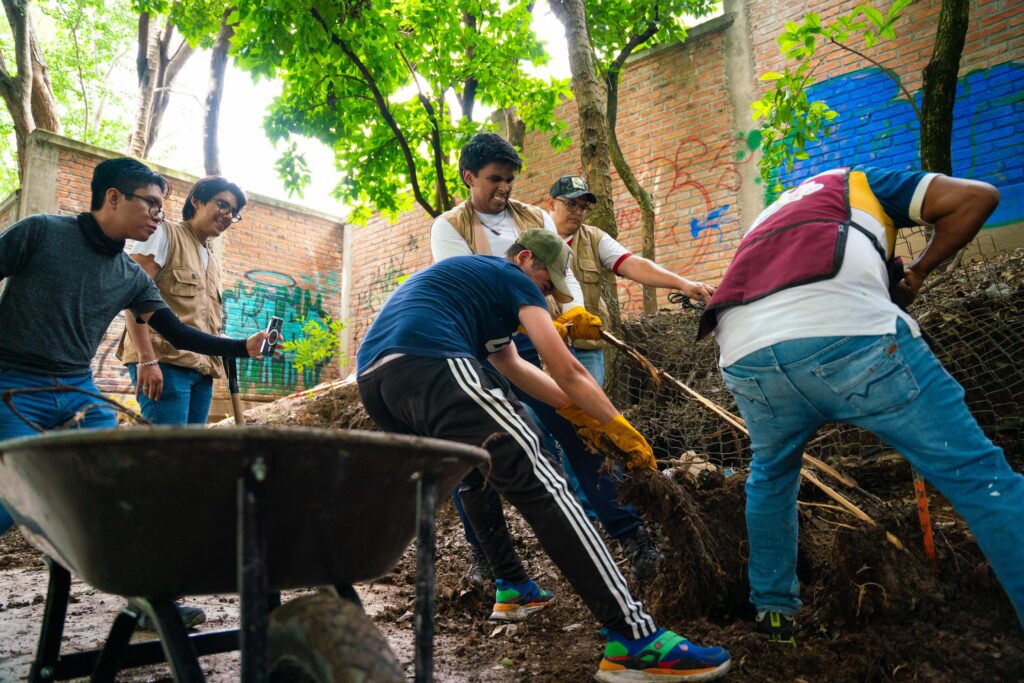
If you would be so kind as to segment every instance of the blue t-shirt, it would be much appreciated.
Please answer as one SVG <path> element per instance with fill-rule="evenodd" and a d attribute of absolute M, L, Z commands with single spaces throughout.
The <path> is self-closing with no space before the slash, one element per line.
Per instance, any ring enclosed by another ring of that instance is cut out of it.
<path fill-rule="evenodd" d="M 519 325 L 519 308 L 525 305 L 547 308 L 546 301 L 539 287 L 518 267 L 506 259 L 487 255 L 474 255 L 447 258 L 413 275 L 394 292 L 368 331 L 357 354 L 357 374 L 385 355 L 397 353 L 438 358 L 475 358 L 481 361 L 509 344 L 511 336 Z"/>

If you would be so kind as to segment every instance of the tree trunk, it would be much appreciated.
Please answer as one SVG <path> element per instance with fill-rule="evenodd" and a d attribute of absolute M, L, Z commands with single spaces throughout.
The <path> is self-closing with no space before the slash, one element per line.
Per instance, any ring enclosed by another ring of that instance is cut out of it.
<path fill-rule="evenodd" d="M 969 21 L 969 0 L 943 0 L 932 56 L 923 73 L 920 153 L 923 170 L 951 175 L 953 171 L 951 157 L 953 117 L 958 71 Z"/>
<path fill-rule="evenodd" d="M 57 112 L 57 106 L 48 69 L 34 33 L 34 29 L 30 29 L 30 42 L 33 78 L 32 85 L 32 100 L 31 105 L 34 122 L 37 127 L 59 134 L 63 133 L 62 123 Z"/>
<path fill-rule="evenodd" d="M 145 143 L 147 138 L 157 72 L 158 56 L 158 34 L 150 30 L 151 19 L 149 13 L 140 13 L 139 18 L 137 63 L 138 93 L 134 125 L 126 145 L 125 152 L 136 157 L 144 157 Z"/>
<path fill-rule="evenodd" d="M 125 152 L 142 159 L 148 156 L 158 136 L 163 116 L 169 101 L 171 86 L 183 66 L 195 51 L 183 39 L 173 56 L 169 56 L 169 45 L 174 33 L 174 27 L 168 23 L 161 31 L 152 25 L 152 19 L 146 12 L 139 15 L 139 46 L 137 58 L 137 69 L 139 85 L 135 121 Z"/>
<path fill-rule="evenodd" d="M 655 218 L 653 198 L 640 184 L 622 153 L 617 136 L 617 109 L 621 69 L 636 47 L 646 42 L 658 31 L 657 22 L 650 22 L 643 32 L 631 36 L 626 45 L 609 66 L 606 75 L 608 137 L 612 161 L 621 179 L 641 210 L 642 257 L 655 261 L 655 242 L 654 238 Z M 647 314 L 657 313 L 657 293 L 655 288 L 643 286 L 643 311 Z"/>
<path fill-rule="evenodd" d="M 228 7 L 222 16 L 220 30 L 214 44 L 211 55 L 210 80 L 205 104 L 204 125 L 204 167 L 207 175 L 221 175 L 221 167 L 219 162 L 218 135 L 219 116 L 224 86 L 224 79 L 227 62 L 227 55 L 231 39 L 234 34 L 234 26 L 227 23 L 227 17 L 236 8 Z"/>
<path fill-rule="evenodd" d="M 617 236 L 612 198 L 610 153 L 604 89 L 598 76 L 591 52 L 591 44 L 583 0 L 551 0 L 550 6 L 565 28 L 572 76 L 572 87 L 579 110 L 579 139 L 582 168 L 590 189 L 597 196 L 597 203 L 589 214 L 588 222 L 602 229 L 613 237 Z"/>

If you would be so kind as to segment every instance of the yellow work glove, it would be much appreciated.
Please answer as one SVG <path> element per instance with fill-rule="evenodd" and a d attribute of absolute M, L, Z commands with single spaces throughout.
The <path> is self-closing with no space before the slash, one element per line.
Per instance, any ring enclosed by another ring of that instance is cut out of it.
<path fill-rule="evenodd" d="M 657 465 L 651 447 L 640 433 L 620 414 L 604 425 L 602 429 L 615 445 L 628 456 L 626 464 L 627 469 L 643 468 L 657 470 Z"/>
<path fill-rule="evenodd" d="M 563 341 L 567 346 L 569 342 L 568 337 L 568 328 L 564 324 L 559 322 L 556 320 L 551 320 L 557 332 Z M 517 329 L 517 332 L 521 334 L 527 334 L 524 326 L 520 325 Z"/>
<path fill-rule="evenodd" d="M 577 429 L 577 434 L 587 447 L 594 452 L 600 450 L 601 442 L 601 437 L 604 433 L 604 429 L 598 420 L 594 418 L 574 403 L 570 403 L 556 410 L 557 414 L 573 424 Z"/>
<path fill-rule="evenodd" d="M 570 335 L 575 339 L 594 340 L 599 340 L 602 322 L 599 317 L 590 313 L 581 306 L 577 306 L 557 317 L 555 322 L 571 327 Z"/>

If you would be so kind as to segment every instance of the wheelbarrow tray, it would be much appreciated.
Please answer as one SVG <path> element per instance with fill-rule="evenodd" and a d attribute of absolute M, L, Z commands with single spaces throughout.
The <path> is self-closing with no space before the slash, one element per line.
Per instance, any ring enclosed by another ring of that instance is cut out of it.
<path fill-rule="evenodd" d="M 0 493 L 28 540 L 95 588 L 123 596 L 167 597 L 238 592 L 238 480 L 248 471 L 262 477 L 261 531 L 265 540 L 268 587 L 274 590 L 372 580 L 392 570 L 416 532 L 417 479 L 427 477 L 445 492 L 473 468 L 490 461 L 484 450 L 442 440 L 368 432 L 296 428 L 254 428 L 209 430 L 202 427 L 163 426 L 154 427 L 63 432 L 0 442 Z"/>

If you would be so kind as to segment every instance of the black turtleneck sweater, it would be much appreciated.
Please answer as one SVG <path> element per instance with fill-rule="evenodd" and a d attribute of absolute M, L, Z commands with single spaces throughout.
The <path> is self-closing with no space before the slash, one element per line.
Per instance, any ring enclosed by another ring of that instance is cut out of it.
<path fill-rule="evenodd" d="M 123 252 L 124 242 L 116 242 L 105 236 L 89 213 L 78 216 L 35 215 L 22 220 L 0 235 L 0 275 L 7 285 L 0 299 L 0 368 L 64 376 L 85 375 L 111 321 L 122 310 L 131 309 L 137 316 L 167 307 L 155 285 L 145 272 Z"/>

